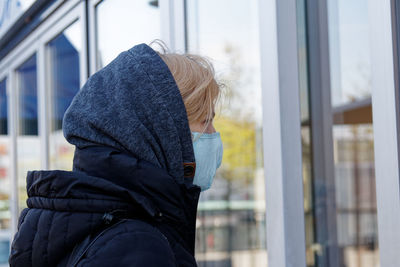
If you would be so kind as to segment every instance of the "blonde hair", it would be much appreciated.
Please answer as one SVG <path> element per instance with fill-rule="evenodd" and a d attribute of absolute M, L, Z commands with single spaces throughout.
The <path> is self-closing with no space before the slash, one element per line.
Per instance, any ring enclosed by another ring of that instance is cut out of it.
<path fill-rule="evenodd" d="M 208 58 L 192 54 L 180 54 L 168 52 L 167 46 L 161 40 L 157 39 L 150 43 L 151 46 L 154 43 L 158 44 L 164 51 L 160 52 L 156 51 L 166 64 L 173 76 L 182 96 L 188 117 L 189 123 L 194 122 L 200 122 L 207 120 L 206 127 L 212 119 L 216 104 L 220 96 L 220 87 L 223 85 L 216 82 L 215 75 L 215 71 L 212 64 Z"/>

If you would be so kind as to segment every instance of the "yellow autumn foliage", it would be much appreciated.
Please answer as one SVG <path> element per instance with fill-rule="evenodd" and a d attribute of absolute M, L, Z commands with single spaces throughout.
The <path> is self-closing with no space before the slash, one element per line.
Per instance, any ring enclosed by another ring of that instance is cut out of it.
<path fill-rule="evenodd" d="M 223 143 L 223 158 L 221 168 L 221 170 L 226 179 L 250 179 L 254 177 L 254 171 L 256 167 L 256 146 L 255 125 L 253 122 L 243 121 L 239 121 L 220 115 L 215 117 L 214 124 L 215 129 L 220 132 Z"/>

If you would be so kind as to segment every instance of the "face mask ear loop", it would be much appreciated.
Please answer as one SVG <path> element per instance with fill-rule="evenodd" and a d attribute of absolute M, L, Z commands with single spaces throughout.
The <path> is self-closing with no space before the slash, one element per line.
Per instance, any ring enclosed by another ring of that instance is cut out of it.
<path fill-rule="evenodd" d="M 193 139 L 193 143 L 198 140 L 205 131 L 207 128 L 210 122 L 208 120 L 208 122 L 202 131 L 198 136 L 196 136 L 198 137 Z"/>
<path fill-rule="evenodd" d="M 192 141 L 194 144 L 200 137 L 200 135 L 199 135 L 195 137 Z"/>

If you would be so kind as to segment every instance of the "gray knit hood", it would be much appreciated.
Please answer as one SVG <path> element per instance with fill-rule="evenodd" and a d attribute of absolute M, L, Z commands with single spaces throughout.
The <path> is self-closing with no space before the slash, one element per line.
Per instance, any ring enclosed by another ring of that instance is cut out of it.
<path fill-rule="evenodd" d="M 183 162 L 194 162 L 193 146 L 185 107 L 180 92 L 168 67 L 158 54 L 150 47 L 143 43 L 122 52 L 110 63 L 89 77 L 87 81 L 75 97 L 63 116 L 63 133 L 67 141 L 79 148 L 83 148 L 94 145 L 100 145 L 112 147 L 131 154 L 136 158 L 146 160 L 155 165 L 166 170 L 179 184 L 184 181 Z"/>

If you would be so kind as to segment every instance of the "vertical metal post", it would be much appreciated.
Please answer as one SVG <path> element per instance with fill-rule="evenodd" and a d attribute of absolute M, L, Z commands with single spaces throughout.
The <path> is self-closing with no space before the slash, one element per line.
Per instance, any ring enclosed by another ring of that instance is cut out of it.
<path fill-rule="evenodd" d="M 400 190 L 399 157 L 399 97 L 398 88 L 399 77 L 398 67 L 399 63 L 398 52 L 398 46 L 393 45 L 398 43 L 399 37 L 399 29 L 394 22 L 399 13 L 394 12 L 393 8 L 399 3 L 388 0 L 369 0 L 369 14 L 372 70 L 372 100 L 375 160 L 378 226 L 379 237 L 380 257 L 381 266 L 387 267 L 398 266 L 400 259 Z M 394 58 L 394 53 L 398 56 Z"/>
<path fill-rule="evenodd" d="M 37 43 L 39 45 L 37 55 L 37 85 L 38 107 L 38 132 L 40 141 L 41 159 L 41 169 L 49 169 L 49 158 L 48 129 L 48 125 L 47 127 L 49 117 L 47 112 L 48 108 L 47 94 L 46 89 L 46 77 L 48 74 L 46 71 L 46 59 L 44 43 L 40 45 Z"/>
<path fill-rule="evenodd" d="M 174 42 L 173 49 L 178 52 L 180 53 L 184 53 L 186 49 L 186 18 L 185 14 L 186 14 L 185 8 L 186 8 L 185 4 L 185 0 L 173 0 L 173 26 L 174 32 L 173 36 Z"/>
<path fill-rule="evenodd" d="M 321 251 L 317 251 L 316 255 L 317 265 L 321 267 L 335 267 L 339 266 L 340 256 L 338 249 L 335 186 L 334 164 L 333 141 L 332 132 L 333 118 L 331 98 L 331 79 L 329 42 L 330 32 L 328 26 L 328 9 L 327 0 L 311 0 L 306 2 L 307 17 L 308 49 L 308 64 L 310 116 L 312 145 L 311 144 L 314 214 L 314 216 L 317 221 L 315 225 L 315 242 L 321 245 Z M 340 74 L 340 69 L 339 62 L 335 62 L 333 74 Z M 340 76 L 334 78 L 336 84 Z"/>
<path fill-rule="evenodd" d="M 89 50 L 88 52 L 89 46 L 89 42 L 88 38 L 90 38 L 88 31 L 89 29 L 88 13 L 87 9 L 89 4 L 85 1 L 80 3 L 79 4 L 76 8 L 78 9 L 79 17 L 80 22 L 81 20 L 81 24 L 82 30 L 81 28 L 82 44 L 82 51 L 80 51 L 79 59 L 80 69 L 80 87 L 81 89 L 86 82 L 89 76 L 90 70 L 90 63 Z"/>
<path fill-rule="evenodd" d="M 98 70 L 97 67 L 98 63 L 97 62 L 97 50 L 98 52 L 97 43 L 97 27 L 96 10 L 96 6 L 99 2 L 99 0 L 89 0 L 89 1 L 86 8 L 88 9 L 87 13 L 88 33 L 88 47 L 89 63 L 88 61 L 89 67 L 89 76 L 93 74 Z"/>
<path fill-rule="evenodd" d="M 274 0 L 266 1 L 260 0 L 259 5 L 261 57 L 261 74 L 262 90 L 264 161 L 266 185 L 267 245 L 269 267 L 298 267 L 305 266 L 305 246 L 302 165 L 301 145 L 299 79 L 298 60 L 296 0 Z"/>
<path fill-rule="evenodd" d="M 171 50 L 181 53 L 185 53 L 186 45 L 185 14 L 185 0 L 159 0 L 159 4 L 161 15 L 161 34 L 162 38 L 166 43 Z"/>
<path fill-rule="evenodd" d="M 8 101 L 8 124 L 9 134 L 11 138 L 10 151 L 10 176 L 12 189 L 11 190 L 11 206 L 10 204 L 11 212 L 12 234 L 14 235 L 17 231 L 17 225 L 19 213 L 18 204 L 18 193 L 17 160 L 17 150 L 16 146 L 17 130 L 17 103 L 16 99 L 17 95 L 16 93 L 17 83 L 16 78 L 17 80 L 16 74 L 13 70 L 9 70 L 9 76 L 7 89 Z"/>

